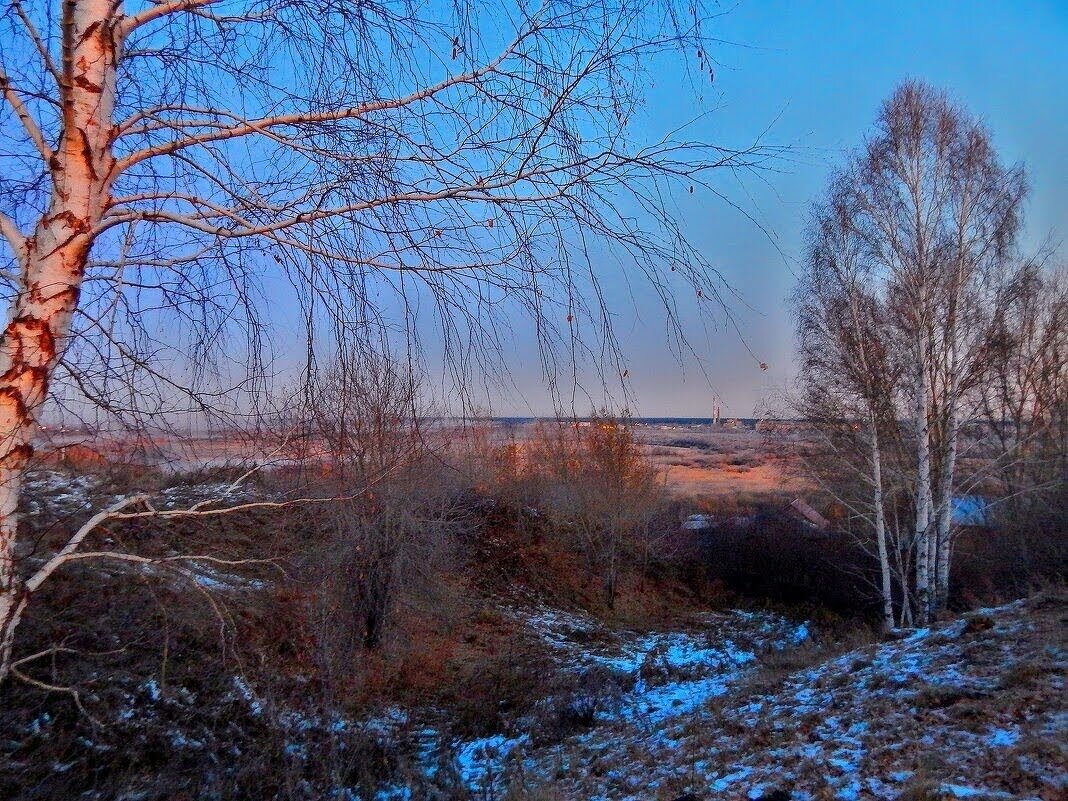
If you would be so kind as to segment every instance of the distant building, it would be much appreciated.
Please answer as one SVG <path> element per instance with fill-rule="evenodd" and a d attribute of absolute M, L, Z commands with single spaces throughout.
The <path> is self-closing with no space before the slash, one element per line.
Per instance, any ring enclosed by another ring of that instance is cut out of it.
<path fill-rule="evenodd" d="M 714 525 L 712 519 L 709 515 L 701 514 L 690 514 L 682 523 L 682 529 L 686 531 L 705 531 L 711 529 Z"/>
<path fill-rule="evenodd" d="M 964 496 L 957 496 L 952 499 L 952 525 L 963 527 L 985 527 L 990 524 L 989 503 L 985 498 L 975 495 L 968 495 Z"/>
<path fill-rule="evenodd" d="M 803 499 L 797 498 L 790 503 L 789 508 L 791 515 L 798 519 L 803 523 L 819 531 L 825 531 L 830 528 L 830 522 Z"/>
<path fill-rule="evenodd" d="M 725 418 L 721 420 L 721 424 L 725 429 L 740 430 L 753 430 L 756 426 L 756 422 L 752 420 L 739 418 Z"/>

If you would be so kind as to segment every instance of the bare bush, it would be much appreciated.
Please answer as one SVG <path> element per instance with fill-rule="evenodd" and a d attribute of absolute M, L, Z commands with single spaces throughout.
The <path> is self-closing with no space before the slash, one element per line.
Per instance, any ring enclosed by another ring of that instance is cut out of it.
<path fill-rule="evenodd" d="M 622 561 L 629 559 L 643 560 L 647 555 L 654 532 L 651 524 L 658 506 L 665 500 L 663 484 L 656 470 L 648 460 L 628 427 L 618 418 L 603 414 L 581 424 L 560 423 L 539 425 L 531 437 L 522 443 L 517 476 L 528 505 L 547 516 L 554 527 L 572 538 L 572 545 L 582 554 L 589 572 L 601 578 L 603 600 L 609 608 L 614 606 Z"/>
<path fill-rule="evenodd" d="M 1004 291 L 1004 298 L 987 341 L 983 379 L 978 386 L 978 438 L 980 451 L 990 464 L 980 471 L 975 483 L 987 485 L 998 500 L 991 513 L 996 524 L 1026 535 L 1028 530 L 1056 539 L 1068 529 L 1068 276 L 1062 271 L 1050 274 L 1035 262 L 1025 262 L 1014 272 Z"/>
<path fill-rule="evenodd" d="M 453 499 L 430 491 L 417 489 L 411 483 L 395 481 L 380 485 L 370 496 L 357 502 L 340 506 L 332 516 L 336 532 L 328 559 L 333 565 L 327 580 L 339 618 L 347 623 L 340 629 L 351 631 L 353 640 L 368 649 L 379 647 L 390 622 L 392 612 L 402 591 L 409 602 L 428 597 L 428 583 L 444 580 L 455 561 L 452 539 L 462 520 L 461 511 L 452 505 Z"/>

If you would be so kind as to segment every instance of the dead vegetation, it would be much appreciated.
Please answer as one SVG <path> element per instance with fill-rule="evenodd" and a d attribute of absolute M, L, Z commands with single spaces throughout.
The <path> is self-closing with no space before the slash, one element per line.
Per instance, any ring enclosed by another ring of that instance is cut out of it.
<path fill-rule="evenodd" d="M 269 776 L 272 797 L 316 797 L 337 785 L 371 788 L 385 781 L 427 783 L 408 771 L 419 746 L 396 724 L 386 732 L 356 727 L 333 731 L 331 720 L 372 718 L 391 708 L 435 709 L 439 724 L 457 736 L 490 735 L 525 717 L 538 742 L 556 742 L 591 725 L 600 700 L 619 692 L 621 678 L 608 670 L 565 675 L 548 658 L 546 646 L 499 612 L 500 596 L 518 585 L 566 603 L 601 609 L 618 597 L 618 613 L 640 623 L 649 597 L 659 609 L 674 603 L 660 596 L 665 576 L 653 579 L 655 513 L 619 515 L 619 505 L 589 508 L 558 493 L 574 487 L 578 463 L 569 448 L 504 482 L 497 447 L 475 439 L 434 451 L 405 451 L 404 464 L 369 491 L 340 504 L 237 513 L 217 518 L 108 524 L 97 542 L 144 555 L 145 563 L 83 562 L 63 570 L 30 609 L 15 662 L 20 680 L 3 686 L 3 727 L 15 735 L 5 742 L 0 784 L 5 798 L 37 798 L 81 793 L 88 786 L 155 797 L 242 797 L 259 777 Z M 224 469 L 185 475 L 111 467 L 91 474 L 44 470 L 30 500 L 43 512 L 33 516 L 35 547 L 19 555 L 32 562 L 64 540 L 68 530 L 119 491 L 147 490 L 162 504 L 192 502 L 234 473 Z M 619 470 L 631 510 L 656 510 L 658 495 L 635 496 L 642 474 L 626 440 L 607 427 L 577 446 L 600 448 L 602 471 L 583 485 L 593 492 Z M 268 472 L 241 490 L 249 497 L 336 496 L 338 473 Z M 201 552 L 243 564 L 227 567 L 166 562 L 179 554 Z M 454 785 L 444 752 L 438 791 Z M 601 556 L 617 560 L 612 575 L 602 572 Z M 231 768 L 199 772 L 200 759 Z"/>
<path fill-rule="evenodd" d="M 271 562 L 173 573 L 160 565 L 73 564 L 35 602 L 18 657 L 38 655 L 18 668 L 39 685 L 8 683 L 3 692 L 4 755 L 0 793 L 14 799 L 73 795 L 97 787 L 100 794 L 239 798 L 261 790 L 277 798 L 318 798 L 333 787 L 405 786 L 434 798 L 467 798 L 472 786 L 457 771 L 457 754 L 440 743 L 521 736 L 538 753 L 569 748 L 581 738 L 612 737 L 609 719 L 640 682 L 645 692 L 687 683 L 697 675 L 664 645 L 650 649 L 634 671 L 570 662 L 514 612 L 540 602 L 593 615 L 601 623 L 565 625 L 559 632 L 570 648 L 606 654 L 618 645 L 616 631 L 675 631 L 683 618 L 740 601 L 810 621 L 816 637 L 796 647 L 761 651 L 760 664 L 735 689 L 678 724 L 690 765 L 655 787 L 618 779 L 616 768 L 629 760 L 654 775 L 660 758 L 635 739 L 624 756 L 598 758 L 582 765 L 589 782 L 605 781 L 612 795 L 674 799 L 706 784 L 710 733 L 738 738 L 718 759 L 724 770 L 747 750 L 786 748 L 790 741 L 770 719 L 750 726 L 735 714 L 738 702 L 782 694 L 801 676 L 843 653 L 857 651 L 842 669 L 814 674 L 810 684 L 818 692 L 849 694 L 857 674 L 871 693 L 900 691 L 896 676 L 872 669 L 871 628 L 853 616 L 866 589 L 826 539 L 805 537 L 775 514 L 767 496 L 745 511 L 745 519 L 704 543 L 677 528 L 687 507 L 657 492 L 634 493 L 626 510 L 583 504 L 585 520 L 570 516 L 583 492 L 599 492 L 620 465 L 624 491 L 639 485 L 629 445 L 609 430 L 601 472 L 581 473 L 574 441 L 545 440 L 537 460 L 523 461 L 521 447 L 482 430 L 414 460 L 374 491 L 331 509 L 292 507 L 283 514 L 251 512 L 216 520 L 112 525 L 100 536 L 121 547 L 159 558 L 205 548 L 234 561 L 270 552 Z M 66 482 L 61 472 L 42 472 L 35 503 L 60 512 L 35 517 L 42 550 L 121 486 L 148 486 L 160 497 L 183 503 L 232 474 L 222 470 L 182 477 L 147 471 L 140 477 L 112 469 Z M 991 691 L 950 683 L 914 687 L 914 707 L 978 734 L 990 726 Z M 1059 662 L 1022 651 L 1000 667 L 996 694 L 1041 711 Z M 570 797 L 576 767 L 507 765 L 507 782 L 491 781 L 487 797 Z M 244 490 L 252 496 L 329 490 L 338 476 L 281 471 L 263 476 Z M 988 637 L 998 638 L 999 617 L 979 611 L 962 623 L 963 658 L 986 666 Z M 596 531 L 598 509 L 618 548 L 614 603 L 609 606 Z M 1025 731 L 1016 744 L 1020 764 L 1048 765 L 1052 753 Z M 821 712 L 811 709 L 796 719 L 801 731 L 818 731 Z M 443 736 L 432 755 L 422 733 L 429 726 Z M 737 515 L 735 506 L 710 507 L 720 521 Z M 738 633 L 733 646 L 761 650 Z"/>
<path fill-rule="evenodd" d="M 1062 767 L 1065 758 L 1063 712 L 1065 596 L 1054 592 L 985 613 L 995 624 L 979 631 L 963 620 L 948 623 L 930 633 L 856 647 L 837 657 L 804 650 L 775 664 L 774 657 L 737 690 L 712 700 L 701 713 L 666 719 L 653 733 L 615 731 L 574 746 L 565 758 L 572 770 L 562 788 L 568 797 L 676 798 L 690 792 L 694 798 L 840 798 L 846 795 L 896 799 L 1003 798 L 1060 798 L 1065 790 Z M 603 760 L 616 766 L 610 776 L 586 769 L 586 761 Z"/>

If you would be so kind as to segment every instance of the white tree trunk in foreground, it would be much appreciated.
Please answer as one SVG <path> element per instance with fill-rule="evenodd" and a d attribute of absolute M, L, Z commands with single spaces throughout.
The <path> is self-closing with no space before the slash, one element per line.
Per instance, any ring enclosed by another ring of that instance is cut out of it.
<path fill-rule="evenodd" d="M 13 225 L 5 225 L 5 236 L 14 242 L 20 266 L 20 291 L 10 305 L 0 344 L 0 683 L 7 676 L 14 634 L 29 593 L 16 567 L 17 509 L 22 477 L 33 452 L 32 441 L 40 408 L 47 396 L 49 380 L 65 344 L 77 302 L 94 231 L 106 208 L 114 165 L 111 148 L 117 58 L 121 45 L 109 20 L 115 18 L 108 0 L 80 0 L 64 4 L 62 68 L 67 92 L 61 137 L 54 152 L 39 134 L 33 139 L 50 164 L 53 188 L 49 207 L 28 238 L 21 239 Z M 23 120 L 32 137 L 34 122 Z"/>

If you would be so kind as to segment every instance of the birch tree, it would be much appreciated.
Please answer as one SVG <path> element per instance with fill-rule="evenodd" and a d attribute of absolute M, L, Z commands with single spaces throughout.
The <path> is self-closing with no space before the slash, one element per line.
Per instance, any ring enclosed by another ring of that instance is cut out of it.
<path fill-rule="evenodd" d="M 909 351 L 913 377 L 910 392 L 914 411 L 916 587 L 920 622 L 943 605 L 948 588 L 951 510 L 962 402 L 981 357 L 981 344 L 1006 257 L 1015 242 L 1025 185 L 1021 168 L 1001 166 L 984 127 L 940 92 L 922 84 L 905 83 L 887 102 L 855 172 L 859 213 L 854 224 L 867 245 L 868 257 L 888 281 L 901 341 Z"/>
<path fill-rule="evenodd" d="M 29 591 L 17 556 L 18 501 L 38 422 L 49 398 L 105 412 L 128 426 L 184 408 L 203 413 L 232 404 L 233 392 L 246 393 L 245 409 L 262 393 L 278 324 L 300 322 L 310 361 L 328 333 L 338 339 L 385 329 L 414 339 L 413 309 L 432 309 L 453 370 L 460 379 L 506 350 L 505 314 L 525 313 L 538 333 L 546 369 L 581 353 L 619 355 L 601 285 L 603 261 L 615 258 L 660 298 L 674 328 L 674 293 L 716 298 L 715 271 L 688 243 L 664 205 L 674 183 L 711 190 L 711 170 L 752 168 L 771 153 L 765 148 L 730 150 L 678 137 L 641 139 L 627 126 L 641 110 L 643 67 L 684 52 L 696 77 L 710 75 L 708 16 L 700 6 L 608 0 L 507 5 L 474 1 L 452 4 L 239 0 L 11 0 L 0 14 L 0 126 L 0 225 L 6 262 L 2 277 L 8 312 L 0 346 L 0 661 L 8 665 L 19 608 Z"/>
<path fill-rule="evenodd" d="M 871 296 L 883 299 L 887 326 L 866 329 L 861 336 L 878 339 L 877 348 L 901 364 L 899 383 L 880 387 L 889 420 L 911 419 L 912 538 L 908 545 L 914 565 L 915 619 L 922 624 L 945 603 L 949 582 L 952 506 L 961 423 L 976 413 L 969 403 L 982 373 L 988 332 L 994 320 L 1018 230 L 1025 185 L 1022 169 L 1000 165 L 986 129 L 942 92 L 912 81 L 898 88 L 884 104 L 871 136 L 832 181 L 835 207 L 855 251 L 855 275 L 862 277 L 863 294 L 844 286 L 844 297 Z M 860 392 L 855 379 L 839 371 L 822 373 L 822 380 L 849 385 Z"/>
<path fill-rule="evenodd" d="M 850 190 L 843 185 L 833 184 L 826 201 L 815 209 L 810 227 L 805 272 L 795 294 L 800 357 L 800 372 L 805 389 L 797 410 L 806 419 L 816 423 L 832 452 L 836 472 L 840 474 L 843 451 L 860 459 L 852 468 L 862 484 L 868 487 L 868 499 L 847 497 L 838 491 L 835 496 L 860 515 L 871 528 L 878 560 L 880 609 L 885 629 L 894 628 L 894 570 L 886 520 L 884 470 L 889 460 L 883 453 L 895 427 L 894 404 L 898 375 L 888 347 L 886 298 L 877 296 L 878 282 L 872 281 L 871 267 L 863 258 L 863 244 L 851 226 Z M 859 428 L 867 439 L 855 436 Z"/>
<path fill-rule="evenodd" d="M 1026 191 L 1022 171 L 1000 166 L 987 132 L 965 117 L 961 121 L 962 130 L 952 156 L 947 258 L 939 266 L 946 273 L 939 278 L 940 291 L 937 312 L 941 325 L 936 327 L 934 374 L 936 418 L 941 446 L 936 483 L 938 503 L 936 512 L 937 588 L 934 603 L 936 608 L 944 607 L 948 593 L 951 538 L 952 499 L 962 424 L 978 416 L 974 393 L 989 363 L 989 333 L 1005 300 L 1005 289 L 1011 275 L 1012 253 L 1020 222 L 1020 206 Z"/>

